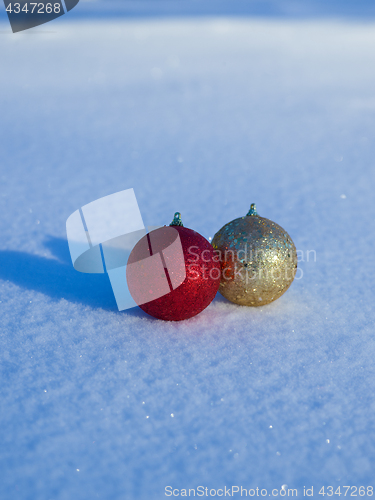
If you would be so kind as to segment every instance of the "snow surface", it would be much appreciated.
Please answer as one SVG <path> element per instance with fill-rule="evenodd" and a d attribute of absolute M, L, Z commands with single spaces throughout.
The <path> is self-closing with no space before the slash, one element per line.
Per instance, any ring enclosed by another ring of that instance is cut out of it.
<path fill-rule="evenodd" d="M 375 24 L 346 21 L 206 18 L 69 22 L 65 19 L 14 36 L 3 22 L 0 35 L 0 211 L 0 371 L 0 498 L 7 500 L 163 499 L 165 487 L 187 488 L 241 485 L 246 488 L 297 488 L 300 497 L 304 486 L 375 485 L 374 355 Z M 225 223 L 246 213 L 251 202 L 256 202 L 259 213 L 286 228 L 305 260 L 299 264 L 303 274 L 279 300 L 262 308 L 237 307 L 218 296 L 203 314 L 178 324 L 153 320 L 138 309 L 118 313 L 107 276 L 79 274 L 71 265 L 65 233 L 65 221 L 77 208 L 98 198 L 133 186 L 146 225 L 168 224 L 178 209 L 185 224 L 210 237 Z"/>

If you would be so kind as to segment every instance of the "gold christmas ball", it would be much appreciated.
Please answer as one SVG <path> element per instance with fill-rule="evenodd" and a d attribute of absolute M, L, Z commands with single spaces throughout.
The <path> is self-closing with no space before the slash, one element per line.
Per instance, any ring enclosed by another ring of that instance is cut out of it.
<path fill-rule="evenodd" d="M 295 276 L 297 269 L 297 254 L 295 246 L 291 238 L 283 228 L 274 222 L 257 214 L 255 204 L 252 204 L 247 215 L 236 219 L 228 223 L 217 232 L 212 240 L 212 244 L 216 254 L 221 263 L 220 293 L 230 301 L 240 305 L 255 306 L 261 306 L 269 303 L 280 297 L 290 286 Z"/>

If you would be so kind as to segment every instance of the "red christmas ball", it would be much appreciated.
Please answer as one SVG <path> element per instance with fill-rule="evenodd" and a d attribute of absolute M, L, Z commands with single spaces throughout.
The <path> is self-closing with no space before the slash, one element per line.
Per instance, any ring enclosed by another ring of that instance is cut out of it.
<path fill-rule="evenodd" d="M 148 314 L 156 318 L 171 321 L 178 321 L 190 318 L 201 312 L 211 303 L 219 288 L 221 271 L 220 263 L 216 260 L 212 246 L 206 239 L 194 230 L 183 227 L 179 213 L 176 213 L 174 220 L 170 226 L 165 226 L 150 232 L 141 239 L 134 247 L 129 257 L 126 270 L 128 287 L 133 298 L 139 307 Z"/>

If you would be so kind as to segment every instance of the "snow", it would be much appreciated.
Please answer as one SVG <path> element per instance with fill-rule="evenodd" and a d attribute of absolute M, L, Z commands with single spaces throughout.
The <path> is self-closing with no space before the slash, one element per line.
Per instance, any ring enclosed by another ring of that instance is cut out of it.
<path fill-rule="evenodd" d="M 166 499 L 164 488 L 221 488 L 237 485 L 247 488 L 297 488 L 301 497 L 305 488 L 326 486 L 373 485 L 375 365 L 373 258 L 375 165 L 375 32 L 373 22 L 328 19 L 210 18 L 70 20 L 66 18 L 18 35 L 9 34 L 9 24 L 1 24 L 0 79 L 0 302 L 1 403 L 0 420 L 0 497 L 7 500 Z M 292 237 L 301 255 L 299 278 L 278 301 L 258 309 L 235 306 L 219 296 L 202 314 L 185 322 L 170 323 L 153 320 L 137 308 L 118 313 L 108 276 L 79 274 L 72 268 L 64 226 L 71 213 L 93 200 L 127 188 L 134 188 L 146 226 L 169 223 L 179 210 L 185 225 L 210 238 L 224 223 L 245 214 L 254 201 L 260 214 L 282 225 Z"/>

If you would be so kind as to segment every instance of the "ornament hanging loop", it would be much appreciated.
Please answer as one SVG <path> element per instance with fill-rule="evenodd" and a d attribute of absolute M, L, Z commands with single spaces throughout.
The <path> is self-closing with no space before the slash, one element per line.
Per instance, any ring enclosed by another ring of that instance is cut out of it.
<path fill-rule="evenodd" d="M 174 215 L 174 219 L 173 220 L 170 224 L 170 226 L 179 226 L 183 227 L 183 224 L 181 218 L 181 214 L 178 212 L 177 211 Z"/>

